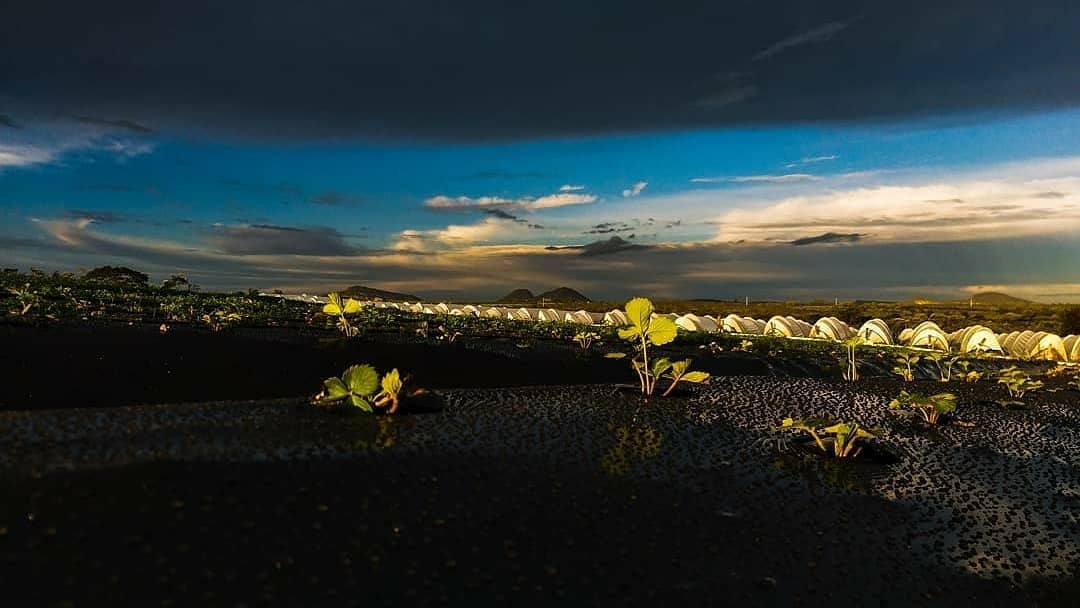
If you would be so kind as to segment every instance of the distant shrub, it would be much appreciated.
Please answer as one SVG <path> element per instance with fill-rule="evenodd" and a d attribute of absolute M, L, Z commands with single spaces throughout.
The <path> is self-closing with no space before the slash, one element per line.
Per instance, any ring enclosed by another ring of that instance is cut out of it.
<path fill-rule="evenodd" d="M 149 278 L 147 274 L 125 267 L 102 266 L 89 271 L 82 277 L 86 280 L 114 285 L 139 286 L 144 286 L 148 284 Z"/>
<path fill-rule="evenodd" d="M 1073 306 L 1063 310 L 1060 314 L 1061 319 L 1060 324 L 1059 335 L 1064 336 L 1074 334 L 1080 334 L 1080 306 Z"/>

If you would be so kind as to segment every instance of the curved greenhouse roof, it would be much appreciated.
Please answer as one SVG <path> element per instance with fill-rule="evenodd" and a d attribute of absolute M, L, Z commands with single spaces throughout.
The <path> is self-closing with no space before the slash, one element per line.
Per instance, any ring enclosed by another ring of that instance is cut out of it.
<path fill-rule="evenodd" d="M 722 331 L 730 333 L 760 335 L 764 333 L 766 322 L 762 320 L 744 317 L 734 314 L 730 314 L 721 321 L 721 327 Z"/>
<path fill-rule="evenodd" d="M 604 314 L 603 323 L 607 325 L 618 326 L 624 326 L 630 324 L 629 318 L 623 310 L 618 309 L 614 309 Z"/>
<path fill-rule="evenodd" d="M 883 320 L 875 318 L 868 320 L 861 325 L 857 332 L 857 334 L 870 344 L 885 345 L 893 345 L 894 341 L 893 336 L 889 327 Z"/>
<path fill-rule="evenodd" d="M 908 328 L 901 332 L 900 337 L 900 341 L 903 345 L 919 348 L 925 348 L 944 351 L 948 352 L 950 350 L 948 337 L 940 327 L 932 321 L 924 321 L 912 329 Z"/>
<path fill-rule="evenodd" d="M 987 327 L 980 325 L 973 325 L 949 334 L 948 339 L 951 350 L 960 353 L 983 352 L 1002 352 L 1002 348 L 995 333 Z"/>
<path fill-rule="evenodd" d="M 769 335 L 787 337 L 791 337 L 808 338 L 813 328 L 810 324 L 790 316 L 783 316 L 777 315 L 769 319 L 764 328 L 764 334 Z"/>
<path fill-rule="evenodd" d="M 856 331 L 847 324 L 835 317 L 823 317 L 816 322 L 812 328 L 810 337 L 831 340 L 841 342 L 855 335 Z"/>
<path fill-rule="evenodd" d="M 1062 361 L 1068 361 L 1068 356 L 1064 342 L 1059 336 L 1046 332 L 1022 331 L 999 335 L 998 339 L 1004 352 L 1011 357 L 1026 359 L 1040 359 Z"/>
<path fill-rule="evenodd" d="M 718 328 L 716 321 L 690 313 L 678 317 L 675 321 L 677 326 L 689 331 L 708 332 L 716 332 Z"/>

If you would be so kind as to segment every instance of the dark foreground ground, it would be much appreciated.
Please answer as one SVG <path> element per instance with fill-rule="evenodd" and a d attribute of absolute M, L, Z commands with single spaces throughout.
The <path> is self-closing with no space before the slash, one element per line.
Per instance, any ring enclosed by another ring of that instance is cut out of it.
<path fill-rule="evenodd" d="M 902 385 L 883 378 L 852 384 L 812 379 L 729 376 L 679 398 L 644 402 L 607 384 L 438 391 L 444 408 L 437 412 L 379 419 L 314 409 L 298 398 L 194 404 L 0 412 L 0 584 L 14 605 L 258 606 L 387 605 L 819 605 L 887 605 L 1074 606 L 1080 603 L 1080 392 L 1043 393 L 1031 398 L 1032 410 L 1005 412 L 993 403 L 995 386 L 952 384 L 963 403 L 954 422 L 932 430 L 899 417 L 885 406 Z M 851 418 L 881 429 L 872 458 L 838 468 L 793 446 L 777 453 L 772 427 L 785 415 Z M 469 386 L 483 376 L 464 367 L 446 385 Z M 504 370 L 537 362 L 490 351 Z M 83 379 L 101 392 L 119 375 Z M 417 357 L 389 365 L 424 365 Z M 69 382 L 58 366 L 52 381 Z M 316 384 L 327 372 L 312 368 Z"/>
<path fill-rule="evenodd" d="M 236 329 L 218 333 L 178 325 L 162 335 L 155 325 L 54 326 L 32 327 L 0 324 L 0 369 L 4 369 L 4 382 L 0 382 L 0 410 L 84 407 L 111 407 L 120 405 L 305 396 L 318 392 L 323 379 L 357 363 L 369 363 L 384 371 L 397 366 L 432 388 L 497 387 L 630 381 L 626 363 L 604 359 L 598 350 L 583 352 L 575 343 L 538 340 L 522 344 L 512 340 L 462 338 L 452 345 L 400 335 L 369 335 L 345 342 L 331 332 L 288 329 Z M 712 363 L 712 371 L 721 373 L 760 374 L 769 368 L 760 360 L 744 357 Z"/>

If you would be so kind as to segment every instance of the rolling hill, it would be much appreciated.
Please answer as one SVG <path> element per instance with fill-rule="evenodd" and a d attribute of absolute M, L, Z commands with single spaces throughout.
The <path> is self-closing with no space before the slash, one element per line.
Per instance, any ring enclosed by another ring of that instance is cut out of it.
<path fill-rule="evenodd" d="M 497 301 L 499 303 L 525 305 L 545 305 L 590 302 L 589 298 L 575 290 L 564 286 L 536 295 L 529 290 L 522 288 L 516 289 Z"/>
<path fill-rule="evenodd" d="M 499 303 L 526 304 L 530 304 L 535 301 L 536 297 L 530 290 L 521 288 L 513 290 L 505 296 L 496 301 Z"/>
<path fill-rule="evenodd" d="M 969 300 L 975 304 L 1000 305 L 1023 305 L 1032 304 L 1032 301 L 1020 298 L 999 292 L 981 292 L 971 295 Z"/>
<path fill-rule="evenodd" d="M 564 286 L 540 294 L 536 297 L 537 301 L 547 303 L 568 303 L 589 302 L 591 300 L 576 290 Z"/>
<path fill-rule="evenodd" d="M 418 301 L 422 299 L 414 295 L 400 293 L 359 285 L 354 285 L 342 291 L 342 295 L 355 298 L 378 299 L 390 301 Z"/>

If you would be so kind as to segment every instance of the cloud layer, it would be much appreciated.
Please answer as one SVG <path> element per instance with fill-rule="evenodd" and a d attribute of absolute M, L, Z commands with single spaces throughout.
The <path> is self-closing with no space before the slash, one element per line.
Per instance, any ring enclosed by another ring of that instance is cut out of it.
<path fill-rule="evenodd" d="M 695 3 L 692 10 L 667 2 L 551 0 L 542 6 L 493 0 L 453 3 L 419 0 L 386 3 L 292 2 L 281 0 L 147 4 L 140 0 L 83 3 L 42 0 L 6 6 L 0 29 L 0 81 L 10 99 L 0 111 L 15 125 L 29 112 L 82 117 L 135 133 L 168 130 L 220 133 L 262 139 L 369 137 L 403 139 L 499 140 L 819 120 L 851 121 L 974 110 L 1021 111 L 1080 103 L 1080 76 L 1074 68 L 1080 49 L 1072 0 L 1048 0 L 1020 5 L 1011 0 L 911 0 L 902 6 L 853 0 Z"/>
<path fill-rule="evenodd" d="M 88 220 L 38 221 L 46 239 L 11 242 L 14 263 L 31 263 L 47 251 L 55 259 L 70 258 L 72 267 L 121 260 L 162 276 L 181 270 L 207 288 L 252 286 L 292 288 L 312 292 L 360 282 L 415 292 L 431 298 L 489 298 L 523 283 L 573 286 L 592 296 L 618 299 L 640 293 L 661 294 L 665 297 L 752 298 L 891 297 L 900 299 L 918 295 L 953 298 L 984 285 L 999 286 L 1031 298 L 1080 301 L 1080 266 L 1055 263 L 1080 257 L 1080 242 L 1070 238 L 1021 238 L 1008 241 L 853 243 L 848 246 L 793 247 L 790 243 L 733 245 L 724 243 L 634 247 L 621 240 L 599 241 L 586 247 L 549 249 L 539 246 L 501 246 L 465 245 L 433 255 L 412 251 L 317 251 L 307 247 L 294 255 L 264 245 L 263 237 L 300 233 L 287 227 L 243 227 L 212 235 L 202 247 L 104 233 Z M 457 228 L 440 235 L 451 240 L 458 235 L 475 242 L 480 235 Z"/>

